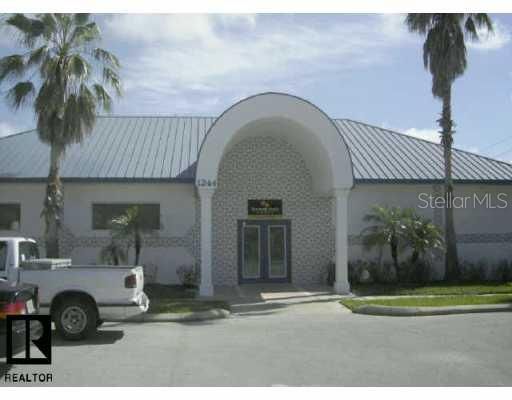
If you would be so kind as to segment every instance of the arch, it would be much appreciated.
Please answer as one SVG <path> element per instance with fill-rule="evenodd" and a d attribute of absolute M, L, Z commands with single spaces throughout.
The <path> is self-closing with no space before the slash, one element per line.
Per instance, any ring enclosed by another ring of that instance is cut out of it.
<path fill-rule="evenodd" d="M 200 148 L 196 173 L 196 186 L 216 186 L 219 167 L 225 153 L 236 143 L 248 136 L 263 133 L 282 137 L 301 153 L 312 175 L 314 189 L 321 193 L 327 193 L 337 189 L 350 189 L 353 185 L 352 163 L 346 143 L 332 120 L 320 109 L 306 100 L 287 94 L 270 92 L 251 96 L 231 106 L 220 116 L 210 128 Z"/>

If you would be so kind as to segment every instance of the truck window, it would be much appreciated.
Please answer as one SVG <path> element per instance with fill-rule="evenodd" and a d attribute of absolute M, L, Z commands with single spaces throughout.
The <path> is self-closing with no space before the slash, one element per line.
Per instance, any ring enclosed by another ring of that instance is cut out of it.
<path fill-rule="evenodd" d="M 23 242 L 19 242 L 19 262 L 22 263 L 22 262 L 40 258 L 39 257 L 39 250 L 37 244 L 32 242 L 25 241 Z"/>
<path fill-rule="evenodd" d="M 0 241 L 0 271 L 4 271 L 6 269 L 7 257 L 7 242 L 3 241 Z"/>

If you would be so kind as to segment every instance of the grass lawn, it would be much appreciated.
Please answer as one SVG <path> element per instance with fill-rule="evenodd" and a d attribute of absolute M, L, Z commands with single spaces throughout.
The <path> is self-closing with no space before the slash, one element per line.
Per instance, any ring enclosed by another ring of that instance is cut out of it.
<path fill-rule="evenodd" d="M 498 294 L 494 295 L 483 296 L 475 295 L 455 295 L 439 297 L 408 297 L 389 299 L 364 299 L 360 300 L 356 299 L 344 299 L 340 302 L 351 310 L 359 306 L 366 305 L 402 306 L 403 307 L 434 307 L 460 305 L 504 304 L 509 303 L 512 303 L 512 294 Z"/>
<path fill-rule="evenodd" d="M 181 313 L 201 311 L 207 311 L 215 308 L 219 308 L 229 310 L 229 306 L 226 302 L 211 300 L 200 300 L 195 298 L 196 294 L 196 289 L 187 289 L 182 286 L 174 285 L 146 284 L 144 290 L 150 300 L 150 305 L 148 313 L 152 314 L 163 313 Z"/>
<path fill-rule="evenodd" d="M 485 294 L 512 294 L 512 282 L 504 283 L 489 282 L 477 283 L 455 283 L 436 282 L 423 285 L 405 284 L 357 284 L 352 286 L 352 292 L 359 296 L 388 295 L 462 295 Z"/>

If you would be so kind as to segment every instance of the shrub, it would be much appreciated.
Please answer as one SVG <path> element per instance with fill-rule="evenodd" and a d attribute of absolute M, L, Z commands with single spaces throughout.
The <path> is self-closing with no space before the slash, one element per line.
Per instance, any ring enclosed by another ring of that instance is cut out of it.
<path fill-rule="evenodd" d="M 430 262 L 423 259 L 417 259 L 416 262 L 407 262 L 400 264 L 400 275 L 399 282 L 416 283 L 426 283 L 431 281 L 431 266 Z"/>
<path fill-rule="evenodd" d="M 199 270 L 196 265 L 183 265 L 177 268 L 177 274 L 178 278 L 183 286 L 188 288 L 197 287 L 199 282 L 200 276 Z"/>
<path fill-rule="evenodd" d="M 397 207 L 373 206 L 370 213 L 364 216 L 364 221 L 374 223 L 361 231 L 364 247 L 368 249 L 379 247 L 389 246 L 395 271 L 395 278 L 400 282 L 418 281 L 422 282 L 430 279 L 430 266 L 428 261 L 437 251 L 441 251 L 444 247 L 441 228 L 434 224 L 429 220 L 419 215 L 411 208 L 403 209 Z M 399 262 L 399 252 L 409 248 L 412 252 L 410 261 L 404 264 Z M 374 276 L 376 280 L 389 280 L 389 274 L 374 266 Z M 386 276 L 376 277 L 384 272 Z"/>
<path fill-rule="evenodd" d="M 485 281 L 487 277 L 486 270 L 488 266 L 484 260 L 482 260 L 476 263 L 466 260 L 460 263 L 460 269 L 461 273 L 460 277 L 463 282 L 480 282 Z"/>
<path fill-rule="evenodd" d="M 379 283 L 391 283 L 396 282 L 398 278 L 397 271 L 393 263 L 387 262 L 378 263 L 374 262 L 371 262 L 367 264 L 368 266 L 368 270 L 374 282 Z"/>
<path fill-rule="evenodd" d="M 507 282 L 512 281 L 512 263 L 510 263 L 505 259 L 504 259 L 499 262 L 494 270 L 494 280 L 506 283 Z"/>
<path fill-rule="evenodd" d="M 387 263 L 385 262 L 381 264 L 372 261 L 356 260 L 348 263 L 348 269 L 349 281 L 351 284 L 366 283 L 390 283 L 396 281 L 396 273 L 392 263 Z"/>

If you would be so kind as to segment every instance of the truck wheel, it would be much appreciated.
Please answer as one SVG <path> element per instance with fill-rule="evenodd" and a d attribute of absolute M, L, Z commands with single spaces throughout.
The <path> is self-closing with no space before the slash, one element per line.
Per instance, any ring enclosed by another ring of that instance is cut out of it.
<path fill-rule="evenodd" d="M 71 297 L 60 302 L 56 308 L 54 315 L 54 320 L 57 331 L 65 340 L 81 340 L 89 337 L 96 332 L 98 316 L 94 305 L 88 299 L 77 297 Z"/>

